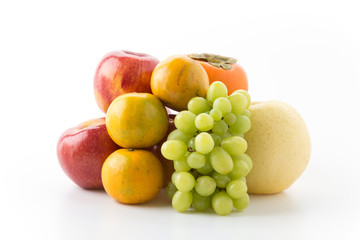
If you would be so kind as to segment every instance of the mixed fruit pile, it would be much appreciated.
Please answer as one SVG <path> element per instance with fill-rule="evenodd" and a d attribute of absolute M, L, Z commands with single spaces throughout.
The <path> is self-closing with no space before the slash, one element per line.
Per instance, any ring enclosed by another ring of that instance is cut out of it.
<path fill-rule="evenodd" d="M 252 104 L 248 91 L 248 81 L 245 72 L 235 59 L 212 54 L 173 55 L 160 62 L 150 55 L 125 51 L 107 53 L 97 68 L 94 80 L 95 99 L 106 117 L 90 120 L 67 130 L 60 137 L 57 144 L 57 153 L 60 164 L 65 173 L 79 186 L 86 189 L 95 189 L 104 188 L 107 194 L 120 203 L 129 204 L 140 204 L 153 200 L 164 186 L 174 209 L 182 213 L 190 208 L 200 211 L 212 209 L 219 215 L 228 215 L 233 209 L 244 210 L 249 204 L 249 193 L 264 194 L 279 192 L 289 187 L 301 174 L 307 165 L 310 155 L 310 141 L 305 124 L 298 113 L 286 104 L 274 102 Z M 286 129 L 291 121 L 291 131 Z M 298 147 L 294 145 L 294 141 L 298 141 Z"/>

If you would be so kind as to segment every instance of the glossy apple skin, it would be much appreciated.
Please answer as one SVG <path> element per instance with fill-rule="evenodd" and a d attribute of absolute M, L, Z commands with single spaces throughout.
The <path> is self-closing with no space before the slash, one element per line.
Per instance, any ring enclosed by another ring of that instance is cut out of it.
<path fill-rule="evenodd" d="M 161 148 L 162 144 L 166 141 L 168 136 L 172 131 L 176 129 L 174 122 L 175 114 L 169 114 L 169 124 L 168 131 L 165 137 L 157 144 L 147 149 L 148 150 L 152 152 L 160 161 L 163 167 L 164 173 L 164 178 L 163 187 L 164 187 L 171 181 L 171 177 L 173 173 L 175 170 L 173 161 L 169 160 L 168 160 L 162 156 L 161 152 Z"/>
<path fill-rule="evenodd" d="M 101 169 L 104 162 L 108 156 L 116 150 L 120 148 L 117 144 L 115 144 L 108 134 L 105 123 L 105 118 L 100 118 L 85 122 L 75 127 L 66 130 L 60 137 L 57 143 L 57 154 L 59 162 L 63 170 L 71 180 L 79 186 L 86 189 L 103 189 L 103 186 L 101 178 Z"/>
<path fill-rule="evenodd" d="M 115 51 L 107 54 L 100 62 L 97 68 L 94 79 L 94 90 L 96 102 L 102 111 L 106 113 L 109 106 L 114 99 L 122 94 L 132 92 L 138 92 L 151 93 L 150 81 L 152 73 L 155 67 L 159 62 L 156 58 L 148 54 L 138 53 L 127 51 Z"/>

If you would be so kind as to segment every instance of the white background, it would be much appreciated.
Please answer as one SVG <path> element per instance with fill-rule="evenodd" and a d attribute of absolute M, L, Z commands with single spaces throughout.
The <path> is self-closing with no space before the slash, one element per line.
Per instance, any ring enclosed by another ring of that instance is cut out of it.
<path fill-rule="evenodd" d="M 1 180 L 0 214 L 1 222 L 0 239 L 185 239 L 205 237 L 211 239 L 359 239 L 360 195 L 359 191 L 360 153 L 359 127 L 360 79 L 360 16 L 356 1 L 184 1 L 33 1 L 0 1 L 0 95 L 2 115 L 1 120 Z M 102 191 L 85 191 L 73 184 L 62 171 L 56 158 L 56 141 L 63 131 L 83 121 L 102 116 L 93 96 L 93 78 L 97 64 L 106 53 L 115 50 L 127 50 L 148 53 L 161 60 L 172 54 L 209 52 L 237 58 L 249 77 L 249 90 L 253 100 L 279 99 L 295 107 L 305 119 L 312 138 L 312 156 L 307 169 L 294 185 L 283 193 L 269 196 L 251 196 L 251 203 L 245 211 L 220 218 L 214 214 L 190 213 L 181 214 L 172 209 L 163 193 L 150 203 L 139 206 L 128 206 L 117 203 Z"/>

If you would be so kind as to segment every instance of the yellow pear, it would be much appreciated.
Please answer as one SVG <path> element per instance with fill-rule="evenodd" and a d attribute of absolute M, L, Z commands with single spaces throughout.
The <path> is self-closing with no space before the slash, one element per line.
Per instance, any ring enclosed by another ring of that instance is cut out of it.
<path fill-rule="evenodd" d="M 311 155 L 311 142 L 309 132 L 303 119 L 299 113 L 292 107 L 284 102 L 272 100 L 265 102 L 255 102 L 249 108 L 251 115 L 251 130 L 245 134 L 245 138 L 248 143 L 247 153 L 251 158 L 253 162 L 253 167 L 247 178 L 248 192 L 254 194 L 271 194 L 278 193 L 290 187 L 303 172 L 307 166 Z"/>

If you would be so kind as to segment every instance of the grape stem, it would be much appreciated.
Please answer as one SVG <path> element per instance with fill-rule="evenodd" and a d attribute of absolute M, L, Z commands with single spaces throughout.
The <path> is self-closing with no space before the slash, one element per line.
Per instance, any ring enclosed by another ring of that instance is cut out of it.
<path fill-rule="evenodd" d="M 197 150 L 190 148 L 192 147 L 188 147 L 188 151 L 191 152 L 195 152 Z"/>

